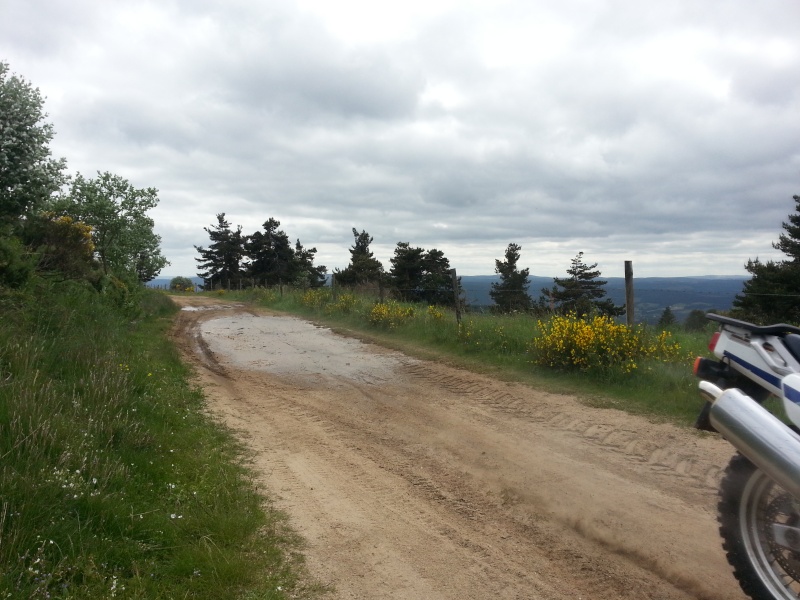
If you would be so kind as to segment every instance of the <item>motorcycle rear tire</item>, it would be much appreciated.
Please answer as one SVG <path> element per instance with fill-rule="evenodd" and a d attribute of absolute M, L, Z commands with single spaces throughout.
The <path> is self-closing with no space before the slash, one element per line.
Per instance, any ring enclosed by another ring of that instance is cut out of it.
<path fill-rule="evenodd" d="M 777 522 L 800 527 L 800 516 L 786 491 L 775 483 L 743 456 L 737 454 L 730 461 L 720 486 L 718 509 L 719 528 L 727 558 L 743 591 L 754 600 L 800 600 L 800 553 L 778 545 L 772 538 L 772 523 Z"/>

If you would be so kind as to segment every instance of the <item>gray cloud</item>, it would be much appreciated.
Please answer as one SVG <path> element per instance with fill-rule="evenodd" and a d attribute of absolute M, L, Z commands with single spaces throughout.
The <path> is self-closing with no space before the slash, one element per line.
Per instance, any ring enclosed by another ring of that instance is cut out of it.
<path fill-rule="evenodd" d="M 364 9 L 342 16 L 352 38 L 311 3 L 189 1 L 97 3 L 9 0 L 0 19 L 0 56 L 48 96 L 47 107 L 57 132 L 53 150 L 84 174 L 108 170 L 129 178 L 135 185 L 160 188 L 161 204 L 154 214 L 174 274 L 194 273 L 193 246 L 208 243 L 204 230 L 220 211 L 252 233 L 269 217 L 277 218 L 291 238 L 319 248 L 318 261 L 331 267 L 346 266 L 353 228 L 368 230 L 386 267 L 397 241 L 442 249 L 463 273 L 490 273 L 509 242 L 519 242 L 534 274 L 561 274 L 578 250 L 619 276 L 624 258 L 635 260 L 639 275 L 724 273 L 741 274 L 747 258 L 776 256 L 770 245 L 793 206 L 800 169 L 800 46 L 794 30 L 800 11 L 794 0 L 758 5 L 743 0 L 650 4 L 625 0 L 611 2 L 475 3 L 469 8 L 408 4 L 417 15 L 398 25 L 369 20 Z"/>

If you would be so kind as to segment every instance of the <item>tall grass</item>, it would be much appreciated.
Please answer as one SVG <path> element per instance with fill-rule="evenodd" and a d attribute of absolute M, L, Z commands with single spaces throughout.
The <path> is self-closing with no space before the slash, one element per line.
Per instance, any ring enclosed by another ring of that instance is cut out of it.
<path fill-rule="evenodd" d="M 369 294 L 341 292 L 334 296 L 329 288 L 306 291 L 256 289 L 237 292 L 224 292 L 230 297 L 301 315 L 379 339 L 385 344 L 419 354 L 434 353 L 441 357 L 503 376 L 531 383 L 549 390 L 576 394 L 586 403 L 595 406 L 610 407 L 670 420 L 685 425 L 693 422 L 702 405 L 691 369 L 694 356 L 709 354 L 706 345 L 711 332 L 688 333 L 675 326 L 667 330 L 644 326 L 635 329 L 635 344 L 609 324 L 602 328 L 591 323 L 587 326 L 594 331 L 596 345 L 585 348 L 584 363 L 592 368 L 583 368 L 566 360 L 555 366 L 543 364 L 535 342 L 553 334 L 552 321 L 525 314 L 504 315 L 466 312 L 458 324 L 453 312 L 445 309 L 385 300 Z M 633 354 L 618 354 L 627 358 L 609 366 L 607 359 L 614 351 L 602 347 L 606 337 L 620 346 L 623 342 L 633 348 Z M 551 341 L 556 344 L 560 339 L 557 334 Z"/>
<path fill-rule="evenodd" d="M 298 545 L 283 516 L 266 507 L 242 461 L 243 454 L 230 435 L 207 418 L 201 393 L 187 384 L 188 374 L 165 337 L 174 307 L 166 297 L 154 292 L 143 294 L 135 320 L 113 300 L 77 283 L 54 284 L 38 280 L 22 292 L 0 295 L 0 598 L 236 598 L 284 598 L 304 593 L 299 564 L 289 557 Z"/>

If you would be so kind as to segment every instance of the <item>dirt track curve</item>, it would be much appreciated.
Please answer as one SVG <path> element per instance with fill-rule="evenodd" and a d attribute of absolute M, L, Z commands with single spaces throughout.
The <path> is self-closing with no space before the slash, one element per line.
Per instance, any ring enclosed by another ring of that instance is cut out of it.
<path fill-rule="evenodd" d="M 176 324 L 176 338 L 197 371 L 213 412 L 238 432 L 254 451 L 262 481 L 307 541 L 306 559 L 315 578 L 334 587 L 331 599 L 541 599 L 545 600 L 744 599 L 723 557 L 715 522 L 716 484 L 733 450 L 723 441 L 611 410 L 586 408 L 569 396 L 555 395 L 410 357 L 344 337 L 301 320 L 203 298 L 176 297 L 183 307 Z"/>

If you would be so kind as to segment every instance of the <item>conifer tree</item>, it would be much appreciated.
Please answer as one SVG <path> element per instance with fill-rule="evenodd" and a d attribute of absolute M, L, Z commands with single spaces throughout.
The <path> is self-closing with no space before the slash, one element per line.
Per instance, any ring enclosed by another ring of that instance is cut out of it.
<path fill-rule="evenodd" d="M 398 242 L 394 252 L 394 256 L 390 259 L 391 267 L 389 273 L 389 279 L 396 292 L 402 300 L 416 302 L 421 300 L 422 280 L 425 269 L 423 260 L 425 253 L 424 249 L 420 247 L 413 247 L 407 242 Z"/>
<path fill-rule="evenodd" d="M 500 275 L 500 281 L 491 285 L 490 295 L 498 309 L 502 312 L 523 311 L 530 309 L 532 300 L 528 292 L 529 284 L 529 268 L 519 270 L 517 266 L 520 256 L 521 246 L 511 242 L 506 249 L 504 261 L 495 260 L 496 265 L 495 272 Z"/>
<path fill-rule="evenodd" d="M 795 203 L 795 213 L 788 216 L 788 221 L 781 224 L 785 233 L 780 234 L 778 242 L 773 243 L 773 247 L 781 251 L 787 256 L 786 260 L 761 262 L 758 258 L 749 260 L 744 267 L 753 277 L 744 283 L 742 293 L 734 298 L 733 311 L 737 316 L 761 324 L 783 322 L 800 324 L 800 196 L 795 195 L 793 199 Z"/>
<path fill-rule="evenodd" d="M 542 293 L 551 303 L 555 309 L 564 314 L 573 312 L 580 316 L 588 315 L 596 311 L 605 316 L 620 316 L 625 312 L 625 306 L 617 307 L 610 298 L 605 298 L 606 294 L 604 287 L 608 281 L 598 280 L 602 272 L 595 270 L 597 263 L 588 265 L 583 262 L 583 252 L 579 252 L 571 262 L 571 266 L 567 270 L 568 278 L 554 278 L 554 286 L 550 289 L 543 289 Z"/>
<path fill-rule="evenodd" d="M 455 297 L 450 263 L 442 251 L 434 248 L 426 251 L 423 257 L 423 272 L 421 286 L 423 291 L 421 301 L 430 305 L 451 306 L 455 305 Z M 460 293 L 460 278 L 457 284 Z"/>
<path fill-rule="evenodd" d="M 394 255 L 390 260 L 391 268 L 388 275 L 390 282 L 401 299 L 411 302 L 422 302 L 433 305 L 450 306 L 455 303 L 450 264 L 443 252 L 437 249 L 425 250 L 419 247 L 412 247 L 408 242 L 398 242 Z"/>
<path fill-rule="evenodd" d="M 294 251 L 294 257 L 296 277 L 294 283 L 314 288 L 323 286 L 326 281 L 327 268 L 323 265 L 317 266 L 313 264 L 317 249 L 313 248 L 306 249 L 301 243 L 299 239 L 297 239 Z"/>
<path fill-rule="evenodd" d="M 658 322 L 658 326 L 663 327 L 668 327 L 676 322 L 675 314 L 672 311 L 670 306 L 667 306 L 662 313 L 660 317 Z"/>
<path fill-rule="evenodd" d="M 210 235 L 211 243 L 208 248 L 194 246 L 200 257 L 195 259 L 198 263 L 198 276 L 203 278 L 206 282 L 206 287 L 212 289 L 220 285 L 229 287 L 238 285 L 242 277 L 242 262 L 244 255 L 244 244 L 245 238 L 241 231 L 241 226 L 237 226 L 236 230 L 232 230 L 230 224 L 225 218 L 225 213 L 219 213 L 217 217 L 217 224 L 203 229 Z"/>
<path fill-rule="evenodd" d="M 350 248 L 351 258 L 350 264 L 342 270 L 335 271 L 336 280 L 337 284 L 348 286 L 380 282 L 383 276 L 383 266 L 374 256 L 369 247 L 374 239 L 365 231 L 358 232 L 356 228 L 352 229 L 355 240 L 354 245 Z"/>
<path fill-rule="evenodd" d="M 247 237 L 244 242 L 244 248 L 245 254 L 250 260 L 245 270 L 246 276 L 266 285 L 270 286 L 293 282 L 298 275 L 294 252 L 288 236 L 283 230 L 279 230 L 280 222 L 271 217 L 263 225 L 263 232 L 258 231 Z"/>

